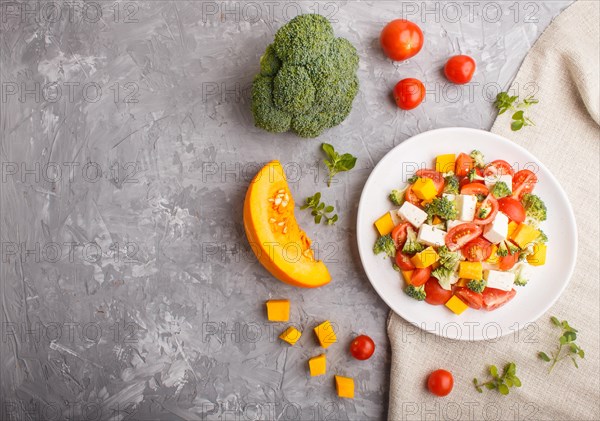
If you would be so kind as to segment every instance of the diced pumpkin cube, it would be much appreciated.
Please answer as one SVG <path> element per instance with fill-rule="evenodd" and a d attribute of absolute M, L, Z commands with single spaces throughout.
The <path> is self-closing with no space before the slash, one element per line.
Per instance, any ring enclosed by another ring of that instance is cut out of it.
<path fill-rule="evenodd" d="M 456 154 L 444 154 L 436 157 L 436 163 L 435 167 L 436 171 L 444 173 L 450 171 L 454 171 L 455 167 Z"/>
<path fill-rule="evenodd" d="M 338 341 L 333 327 L 330 322 L 327 320 L 314 328 L 314 331 L 320 344 L 323 348 L 327 348 L 334 343 Z"/>
<path fill-rule="evenodd" d="M 511 221 L 508 226 L 507 237 L 507 238 L 511 238 L 512 235 L 519 225 L 520 224 L 513 221 Z"/>
<path fill-rule="evenodd" d="M 343 398 L 347 398 L 354 399 L 354 382 L 352 378 L 335 375 L 336 390 L 339 397 Z"/>
<path fill-rule="evenodd" d="M 279 299 L 275 300 L 268 300 L 266 303 L 267 312 L 267 316 L 269 321 L 278 322 L 285 322 L 289 320 L 290 306 L 290 301 L 286 299 Z"/>
<path fill-rule="evenodd" d="M 434 183 L 432 179 L 424 177 L 420 177 L 422 178 L 418 178 L 412 186 L 412 191 L 419 199 L 424 200 L 430 200 L 437 196 L 437 190 Z"/>
<path fill-rule="evenodd" d="M 382 215 L 379 219 L 374 222 L 375 226 L 380 235 L 383 236 L 388 234 L 392 231 L 394 227 L 394 223 L 392 218 L 389 212 L 385 213 L 387 214 Z"/>
<path fill-rule="evenodd" d="M 455 295 L 453 295 L 445 304 L 445 306 L 453 312 L 458 315 L 462 314 L 468 307 L 468 305 Z"/>
<path fill-rule="evenodd" d="M 432 225 L 437 225 L 442 223 L 441 217 L 440 219 L 438 216 L 434 216 L 432 220 Z"/>
<path fill-rule="evenodd" d="M 519 247 L 523 249 L 527 247 L 531 243 L 539 237 L 540 231 L 529 225 L 521 223 L 515 230 L 511 236 L 511 240 L 515 242 Z"/>
<path fill-rule="evenodd" d="M 483 279 L 483 270 L 481 262 L 472 262 L 464 261 L 459 263 L 459 278 L 463 278 L 471 280 L 479 280 Z"/>
<path fill-rule="evenodd" d="M 534 266 L 540 266 L 545 264 L 547 247 L 546 244 L 540 243 L 536 243 L 533 248 L 533 253 L 527 256 L 528 263 Z"/>
<path fill-rule="evenodd" d="M 311 376 L 318 376 L 326 374 L 326 356 L 327 355 L 323 354 L 309 359 L 308 363 Z"/>
<path fill-rule="evenodd" d="M 486 261 L 486 262 L 490 263 L 495 264 L 499 262 L 499 257 L 497 254 L 497 252 L 498 248 L 496 244 L 493 244 L 491 248 L 491 253 L 489 257 Z"/>
<path fill-rule="evenodd" d="M 292 326 L 289 326 L 279 337 L 279 338 L 286 342 L 287 342 L 291 345 L 294 345 L 300 338 L 302 333 Z"/>
<path fill-rule="evenodd" d="M 434 249 L 430 246 L 421 252 L 417 253 L 411 258 L 411 262 L 418 268 L 424 268 L 428 267 L 432 265 L 439 260 L 439 256 Z"/>
<path fill-rule="evenodd" d="M 401 272 L 403 277 L 407 284 L 410 284 L 411 282 L 412 276 L 414 272 L 414 270 L 402 270 Z"/>

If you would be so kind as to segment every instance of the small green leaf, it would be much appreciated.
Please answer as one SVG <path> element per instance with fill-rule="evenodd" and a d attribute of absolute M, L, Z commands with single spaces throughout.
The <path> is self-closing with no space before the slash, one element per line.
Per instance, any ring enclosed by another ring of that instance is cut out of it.
<path fill-rule="evenodd" d="M 316 224 L 319 224 L 320 223 L 322 219 L 322 215 L 320 214 L 319 214 L 315 216 L 314 220 Z"/>
<path fill-rule="evenodd" d="M 567 343 L 567 339 L 564 335 L 559 338 L 560 345 L 561 344 L 563 345 Z"/>
<path fill-rule="evenodd" d="M 515 120 L 523 120 L 524 118 L 524 112 L 525 111 L 521 110 L 516 112 L 512 115 L 512 119 Z"/>
<path fill-rule="evenodd" d="M 496 388 L 496 384 L 494 383 L 486 383 L 485 386 L 488 390 L 491 390 Z"/>
<path fill-rule="evenodd" d="M 477 378 L 475 378 L 473 379 L 473 383 L 476 387 L 478 385 L 478 381 Z"/>
<path fill-rule="evenodd" d="M 326 206 L 325 209 L 325 213 L 329 213 L 333 211 L 334 209 L 334 207 L 332 206 Z"/>
<path fill-rule="evenodd" d="M 551 319 L 552 322 L 555 326 L 560 327 L 561 327 L 561 323 L 560 322 L 556 317 L 552 316 Z"/>
<path fill-rule="evenodd" d="M 480 387 L 476 387 L 476 389 L 479 393 L 483 393 L 483 391 Z"/>
<path fill-rule="evenodd" d="M 508 376 L 512 376 L 515 375 L 516 371 L 516 365 L 513 363 L 509 363 L 509 364 L 505 366 L 504 373 L 508 375 Z"/>
<path fill-rule="evenodd" d="M 319 204 L 316 209 L 320 211 L 324 209 L 325 205 L 326 204 L 322 202 L 322 203 Z"/>
<path fill-rule="evenodd" d="M 577 353 L 578 351 L 578 347 L 575 343 L 571 343 L 569 346 L 570 351 L 573 353 Z"/>
<path fill-rule="evenodd" d="M 516 120 L 518 121 L 513 121 L 511 124 L 511 130 L 513 131 L 517 131 L 521 129 L 524 125 L 524 121 L 522 120 Z"/>
<path fill-rule="evenodd" d="M 493 365 L 489 367 L 489 371 L 492 377 L 497 378 L 498 376 L 498 371 L 496 366 L 494 365 Z"/>
<path fill-rule="evenodd" d="M 522 384 L 519 378 L 515 376 L 512 378 L 513 384 L 516 387 L 521 387 Z"/>
<path fill-rule="evenodd" d="M 313 196 L 313 199 L 315 204 L 320 202 L 321 194 L 322 193 L 318 192 Z"/>
<path fill-rule="evenodd" d="M 538 354 L 539 358 L 540 358 L 545 361 L 548 362 L 551 360 L 546 353 L 542 352 L 539 352 Z"/>
<path fill-rule="evenodd" d="M 573 342 L 577 337 L 576 333 L 571 331 L 568 331 L 563 334 L 563 336 L 566 338 L 567 342 Z"/>
<path fill-rule="evenodd" d="M 331 219 L 333 222 L 334 223 L 338 221 L 338 216 L 336 213 Z"/>
<path fill-rule="evenodd" d="M 509 388 L 513 386 L 513 382 L 511 378 L 505 378 L 504 383 L 505 381 L 505 383 Z"/>
<path fill-rule="evenodd" d="M 583 349 L 580 348 L 578 352 L 579 357 L 583 359 L 585 355 L 585 353 L 584 353 Z"/>
<path fill-rule="evenodd" d="M 312 216 L 314 216 L 318 215 L 318 211 L 317 210 L 313 210 L 311 213 Z"/>
<path fill-rule="evenodd" d="M 330 159 L 334 160 L 336 156 L 336 153 L 332 145 L 327 143 L 323 143 L 322 146 L 323 151 L 325 152 Z"/>
<path fill-rule="evenodd" d="M 498 387 L 498 391 L 503 395 L 507 395 L 509 392 L 509 388 L 504 384 L 499 384 Z"/>

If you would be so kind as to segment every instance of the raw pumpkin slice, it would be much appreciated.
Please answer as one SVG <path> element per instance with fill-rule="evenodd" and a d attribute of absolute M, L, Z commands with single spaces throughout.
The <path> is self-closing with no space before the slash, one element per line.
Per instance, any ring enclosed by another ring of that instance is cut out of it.
<path fill-rule="evenodd" d="M 298 225 L 294 215 L 294 202 L 286 180 L 283 168 L 278 161 L 271 161 L 260 170 L 251 182 L 246 194 L 243 212 L 244 227 L 250 246 L 260 262 L 273 276 L 282 281 L 291 285 L 310 288 L 319 287 L 330 282 L 331 277 L 324 263 L 315 259 L 310 240 L 306 234 Z"/>

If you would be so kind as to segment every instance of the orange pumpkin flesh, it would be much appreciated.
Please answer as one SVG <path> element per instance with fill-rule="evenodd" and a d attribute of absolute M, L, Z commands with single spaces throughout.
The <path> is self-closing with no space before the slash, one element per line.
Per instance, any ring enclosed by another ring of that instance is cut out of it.
<path fill-rule="evenodd" d="M 306 234 L 298 225 L 294 215 L 294 202 L 288 186 L 283 168 L 278 161 L 271 161 L 260 170 L 250 184 L 245 199 L 243 213 L 245 231 L 251 247 L 261 264 L 277 279 L 294 286 L 312 288 L 321 286 L 330 282 L 331 277 L 323 261 L 315 260 L 313 251 L 310 247 L 311 241 Z"/>

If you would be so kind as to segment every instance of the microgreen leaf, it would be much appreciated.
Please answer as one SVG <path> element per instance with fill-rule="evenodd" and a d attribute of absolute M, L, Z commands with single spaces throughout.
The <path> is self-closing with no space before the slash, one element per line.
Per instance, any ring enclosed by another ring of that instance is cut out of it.
<path fill-rule="evenodd" d="M 305 204 L 300 208 L 303 209 L 311 208 L 311 214 L 314 218 L 314 222 L 319 225 L 323 219 L 325 220 L 327 225 L 334 225 L 338 218 L 337 213 L 331 216 L 327 215 L 334 211 L 334 206 L 328 205 L 320 201 L 321 195 L 320 191 L 312 196 L 305 199 Z"/>
<path fill-rule="evenodd" d="M 555 352 L 551 353 L 552 357 L 551 359 L 545 352 L 538 352 L 538 357 L 544 361 L 552 363 L 549 369 L 550 373 L 559 361 L 569 357 L 572 361 L 576 368 L 578 368 L 576 357 L 583 359 L 585 355 L 584 351 L 574 342 L 577 338 L 577 329 L 571 327 L 566 320 L 562 321 L 553 316 L 550 319 L 552 324 L 556 327 L 560 328 L 562 332 L 558 339 L 558 344 Z"/>
<path fill-rule="evenodd" d="M 499 375 L 498 368 L 494 365 L 489 366 L 488 370 L 492 378 L 492 379 L 484 383 L 479 383 L 476 377 L 473 382 L 477 391 L 482 393 L 482 386 L 489 390 L 497 389 L 500 394 L 505 395 L 509 394 L 509 389 L 514 386 L 519 387 L 521 386 L 521 382 L 516 375 L 516 365 L 512 362 L 505 365 L 503 369 L 502 375 Z"/>
<path fill-rule="evenodd" d="M 333 146 L 324 142 L 321 147 L 326 154 L 328 159 L 325 159 L 324 162 L 328 169 L 329 175 L 327 185 L 330 186 L 333 178 L 337 173 L 342 172 L 348 171 L 354 168 L 357 158 L 349 153 L 345 153 L 341 155 L 337 152 L 335 150 Z"/>
<path fill-rule="evenodd" d="M 532 105 L 537 104 L 539 101 L 532 96 L 526 97 L 521 103 L 518 96 L 512 96 L 507 93 L 509 92 L 500 92 L 497 96 L 494 104 L 498 110 L 500 115 L 510 110 L 514 112 L 511 118 L 511 130 L 517 131 L 526 126 L 531 126 L 535 125 L 531 119 L 525 115 L 525 110 Z"/>

